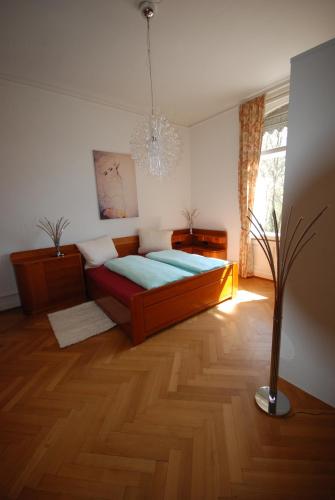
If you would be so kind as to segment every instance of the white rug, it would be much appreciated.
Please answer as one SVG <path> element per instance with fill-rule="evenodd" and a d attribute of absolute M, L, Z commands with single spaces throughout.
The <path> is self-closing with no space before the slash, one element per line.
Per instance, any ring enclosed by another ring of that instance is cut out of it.
<path fill-rule="evenodd" d="M 64 310 L 49 314 L 48 317 L 57 340 L 60 347 L 65 347 L 82 341 L 88 338 L 104 332 L 117 325 L 99 308 L 93 300 Z"/>

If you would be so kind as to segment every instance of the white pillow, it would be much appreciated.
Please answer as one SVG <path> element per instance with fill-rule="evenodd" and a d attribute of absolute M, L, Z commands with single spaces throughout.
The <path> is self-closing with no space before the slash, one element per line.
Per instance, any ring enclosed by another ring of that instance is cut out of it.
<path fill-rule="evenodd" d="M 104 264 L 107 260 L 119 257 L 113 241 L 110 236 L 104 236 L 98 238 L 79 243 L 76 244 L 80 252 L 83 256 L 85 258 L 87 267 L 96 267 Z"/>
<path fill-rule="evenodd" d="M 153 251 L 172 249 L 171 239 L 173 231 L 169 230 L 140 229 L 139 230 L 139 246 L 138 253 L 143 254 Z"/>

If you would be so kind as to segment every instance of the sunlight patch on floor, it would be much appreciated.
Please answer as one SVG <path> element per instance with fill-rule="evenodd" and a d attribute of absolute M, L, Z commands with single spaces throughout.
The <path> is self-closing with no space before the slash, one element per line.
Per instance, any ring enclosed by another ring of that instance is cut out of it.
<path fill-rule="evenodd" d="M 238 304 L 241 303 L 257 301 L 266 300 L 268 299 L 268 297 L 251 292 L 244 290 L 239 290 L 236 297 L 234 299 L 228 300 L 217 305 L 217 310 L 227 313 L 232 313 L 235 309 Z"/>

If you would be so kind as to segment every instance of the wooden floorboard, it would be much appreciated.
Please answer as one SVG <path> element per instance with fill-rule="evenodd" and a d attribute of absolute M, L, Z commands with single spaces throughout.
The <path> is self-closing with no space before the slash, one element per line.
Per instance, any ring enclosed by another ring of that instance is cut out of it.
<path fill-rule="evenodd" d="M 0 314 L 0 499 L 169 499 L 314 499 L 335 499 L 335 417 L 328 406 L 282 380 L 280 385 L 290 397 L 294 415 L 281 419 L 269 418 L 256 407 L 254 400 L 255 388 L 268 382 L 271 335 L 272 284 L 264 279 L 242 280 L 237 300 L 226 302 L 158 334 L 134 348 L 118 328 L 65 349 L 59 349 L 45 314 L 27 317 L 17 309 Z"/>

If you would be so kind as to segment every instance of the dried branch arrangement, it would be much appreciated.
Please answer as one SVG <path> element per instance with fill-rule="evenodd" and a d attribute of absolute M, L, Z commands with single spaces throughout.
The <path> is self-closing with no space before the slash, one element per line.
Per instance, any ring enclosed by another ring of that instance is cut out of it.
<path fill-rule="evenodd" d="M 283 297 L 286 283 L 290 272 L 294 263 L 306 245 L 315 237 L 316 233 L 311 233 L 311 229 L 317 221 L 324 213 L 328 207 L 326 206 L 306 225 L 305 229 L 301 229 L 301 225 L 304 217 L 300 217 L 292 230 L 291 225 L 292 207 L 291 207 L 283 235 L 279 236 L 278 221 L 274 209 L 272 213 L 275 231 L 275 238 L 277 261 L 274 259 L 269 241 L 262 225 L 253 212 L 249 209 L 250 214 L 248 217 L 252 227 L 250 231 L 261 247 L 266 257 L 270 267 L 273 278 L 275 294 L 273 321 L 272 346 L 271 358 L 270 379 L 269 386 L 259 388 L 256 393 L 256 401 L 263 410 L 272 415 L 285 415 L 290 409 L 290 405 L 285 395 L 281 393 L 277 390 L 282 317 Z M 280 395 L 282 409 L 278 407 Z M 282 414 L 283 408 L 287 410 Z"/>
<path fill-rule="evenodd" d="M 182 214 L 186 219 L 190 230 L 190 234 L 192 234 L 193 230 L 194 223 L 194 219 L 199 215 L 199 211 L 196 209 L 189 210 L 185 209 L 183 211 L 182 209 Z"/>
<path fill-rule="evenodd" d="M 53 242 L 56 249 L 56 256 L 59 257 L 65 255 L 60 252 L 60 243 L 62 234 L 65 229 L 69 226 L 70 222 L 69 220 L 62 217 L 56 221 L 56 223 L 52 222 L 45 217 L 39 220 L 39 224 L 36 226 L 41 229 L 50 237 Z"/>

